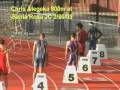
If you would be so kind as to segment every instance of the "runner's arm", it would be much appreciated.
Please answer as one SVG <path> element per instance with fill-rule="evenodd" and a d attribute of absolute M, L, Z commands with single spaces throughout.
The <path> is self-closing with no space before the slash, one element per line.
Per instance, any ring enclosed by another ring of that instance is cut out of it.
<path fill-rule="evenodd" d="M 8 70 L 8 73 L 10 73 L 10 65 L 8 53 L 7 51 L 6 56 L 6 62 Z"/>
<path fill-rule="evenodd" d="M 99 30 L 97 30 L 98 34 L 97 39 L 96 37 L 97 40 L 103 35 L 101 31 Z"/>
<path fill-rule="evenodd" d="M 76 38 L 79 42 L 79 32 L 77 30 L 76 34 Z"/>
<path fill-rule="evenodd" d="M 34 63 L 35 51 L 36 46 L 36 42 L 35 40 L 33 47 L 33 53 L 32 51 L 33 57 L 33 61 Z"/>
<path fill-rule="evenodd" d="M 67 60 L 68 50 L 68 44 L 66 44 L 65 51 L 65 60 Z"/>
<path fill-rule="evenodd" d="M 45 46 L 46 52 L 46 58 L 45 56 L 46 60 L 46 61 L 47 66 L 49 62 L 48 59 L 48 48 L 47 50 L 48 46 L 47 45 Z"/>
<path fill-rule="evenodd" d="M 87 39 L 89 42 L 90 38 L 90 29 L 87 33 Z"/>

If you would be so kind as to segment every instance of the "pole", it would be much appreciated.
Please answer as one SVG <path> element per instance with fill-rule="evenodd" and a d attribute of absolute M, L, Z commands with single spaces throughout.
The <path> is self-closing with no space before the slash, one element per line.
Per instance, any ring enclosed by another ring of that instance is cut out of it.
<path fill-rule="evenodd" d="M 71 26 L 71 20 L 69 20 L 69 34 L 70 36 Z M 70 0 L 69 5 L 70 8 L 72 5 L 72 0 Z M 72 11 L 70 11 L 69 14 L 72 14 Z"/>
<path fill-rule="evenodd" d="M 110 3 L 109 5 L 110 1 L 111 0 L 107 0 L 107 9 L 109 9 Z"/>
<path fill-rule="evenodd" d="M 99 20 L 99 4 L 100 0 L 96 0 L 96 22 L 100 21 Z"/>
<path fill-rule="evenodd" d="M 60 24 L 59 25 L 59 29 L 60 27 L 59 32 L 59 45 L 61 45 L 61 33 L 62 29 L 61 31 L 62 27 L 61 29 L 62 25 Z M 60 22 L 61 23 L 61 19 Z"/>
<path fill-rule="evenodd" d="M 118 25 L 120 25 L 120 0 L 118 2 Z"/>

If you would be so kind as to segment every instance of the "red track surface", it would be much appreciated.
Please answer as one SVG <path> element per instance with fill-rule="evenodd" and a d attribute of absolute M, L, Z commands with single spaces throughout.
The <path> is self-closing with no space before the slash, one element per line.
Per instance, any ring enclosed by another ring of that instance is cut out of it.
<path fill-rule="evenodd" d="M 115 59 L 102 60 L 103 66 L 92 66 L 92 69 L 93 73 L 91 74 L 79 74 L 79 84 L 63 84 L 62 82 L 64 69 L 66 65 L 66 61 L 64 59 L 64 49 L 52 46 L 50 46 L 48 47 L 49 55 L 49 64 L 45 69 L 45 71 L 47 75 L 48 85 L 49 90 L 120 90 L 120 61 L 114 60 Z M 33 71 L 32 58 L 32 48 L 33 42 L 29 42 L 23 41 L 22 42 L 20 47 L 20 44 L 16 45 L 16 48 L 10 51 L 9 57 L 10 59 L 11 66 L 12 72 L 8 75 L 9 85 L 8 90 L 32 90 L 31 86 L 32 84 L 32 75 Z M 12 46 L 13 42 L 12 43 L 8 43 L 12 40 L 7 38 L 6 39 L 6 45 Z M 19 42 L 19 40 L 14 41 L 17 42 Z"/>

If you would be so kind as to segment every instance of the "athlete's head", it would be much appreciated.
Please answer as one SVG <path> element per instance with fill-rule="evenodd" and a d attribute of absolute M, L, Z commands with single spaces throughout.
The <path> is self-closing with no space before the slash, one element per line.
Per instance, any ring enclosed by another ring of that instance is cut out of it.
<path fill-rule="evenodd" d="M 70 40 L 72 40 L 76 39 L 76 33 L 72 33 L 70 37 Z"/>
<path fill-rule="evenodd" d="M 45 39 L 45 35 L 46 34 L 42 33 L 40 35 L 40 40 L 41 40 Z"/>
<path fill-rule="evenodd" d="M 0 39 L 0 45 L 4 45 L 5 43 L 4 39 Z"/>
<path fill-rule="evenodd" d="M 83 24 L 80 22 L 76 24 L 76 30 L 82 30 L 83 28 Z"/>

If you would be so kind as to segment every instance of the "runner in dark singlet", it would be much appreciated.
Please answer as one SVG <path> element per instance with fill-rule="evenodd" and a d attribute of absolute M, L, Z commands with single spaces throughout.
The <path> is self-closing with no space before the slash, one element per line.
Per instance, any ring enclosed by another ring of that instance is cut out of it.
<path fill-rule="evenodd" d="M 99 30 L 97 30 L 99 29 L 95 27 L 93 22 L 91 22 L 88 24 L 92 26 L 91 27 L 88 32 L 88 36 L 89 46 L 89 50 L 95 50 L 96 48 L 96 44 L 98 39 L 102 36 L 102 32 Z"/>
<path fill-rule="evenodd" d="M 48 63 L 47 60 L 48 60 L 47 56 L 48 58 L 47 53 L 47 41 L 45 39 L 45 35 L 44 33 L 40 34 L 40 36 L 39 40 L 35 41 L 33 48 L 33 60 L 34 66 L 33 79 L 33 83 L 36 77 L 37 73 L 43 73 L 43 70 L 46 65 Z"/>

